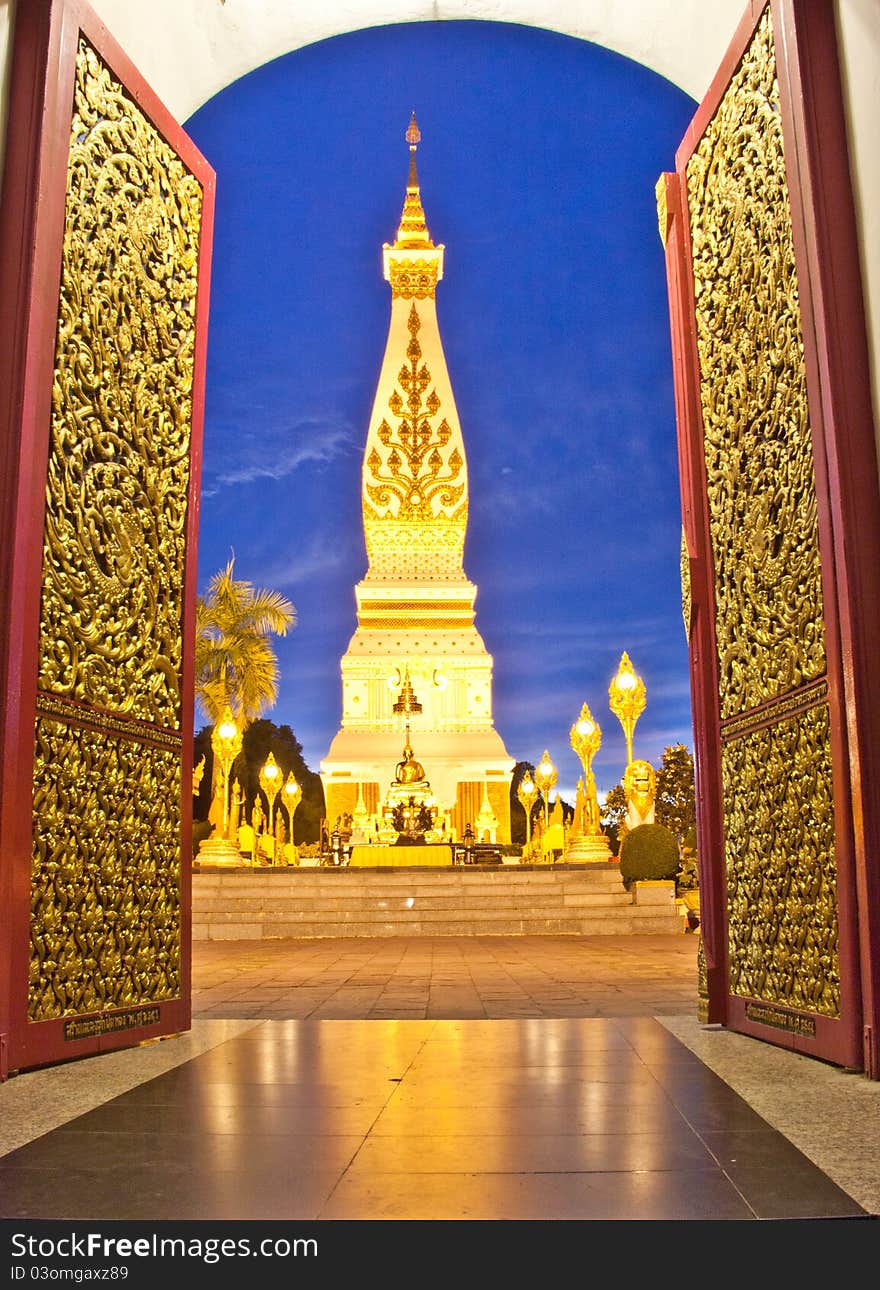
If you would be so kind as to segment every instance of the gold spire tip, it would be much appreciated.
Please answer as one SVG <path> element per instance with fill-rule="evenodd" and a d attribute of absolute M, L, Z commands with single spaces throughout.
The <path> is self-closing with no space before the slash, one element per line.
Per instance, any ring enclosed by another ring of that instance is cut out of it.
<path fill-rule="evenodd" d="M 416 161 L 417 145 L 421 138 L 414 110 L 405 136 L 409 144 L 410 153 L 406 195 L 397 237 L 394 247 L 398 249 L 424 248 L 433 249 L 433 244 L 429 235 L 421 202 L 419 180 Z"/>

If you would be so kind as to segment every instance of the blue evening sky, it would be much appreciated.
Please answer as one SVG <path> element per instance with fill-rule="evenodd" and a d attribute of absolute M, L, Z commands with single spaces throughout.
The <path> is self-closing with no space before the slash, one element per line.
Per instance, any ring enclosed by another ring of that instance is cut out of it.
<path fill-rule="evenodd" d="M 514 24 L 453 21 L 382 26 L 334 38 L 276 59 L 223 90 L 189 119 L 186 128 L 218 173 L 211 305 L 198 582 L 200 592 L 234 550 L 237 576 L 289 595 L 298 610 L 298 626 L 276 645 L 282 674 L 278 702 L 268 716 L 293 728 L 313 770 L 325 754 L 341 719 L 340 659 L 356 626 L 353 586 L 367 570 L 359 499 L 362 455 L 390 314 L 390 288 L 382 279 L 381 246 L 396 236 L 410 158 L 404 136 L 413 108 L 423 135 L 418 158 L 423 203 L 432 240 L 446 245 L 445 276 L 436 293 L 440 328 L 468 455 L 471 502 L 464 571 L 478 585 L 477 626 L 494 658 L 494 721 L 512 757 L 537 762 L 547 747 L 570 801 L 580 769 L 568 733 L 586 700 L 603 730 L 603 744 L 593 764 L 600 792 L 619 781 L 625 765 L 624 735 L 608 707 L 608 685 L 624 649 L 646 682 L 648 703 L 635 733 L 635 755 L 657 763 L 666 744 L 693 741 L 679 582 L 680 508 L 666 286 L 653 191 L 657 176 L 668 168 L 696 105 L 683 91 L 637 63 L 588 42 Z"/>

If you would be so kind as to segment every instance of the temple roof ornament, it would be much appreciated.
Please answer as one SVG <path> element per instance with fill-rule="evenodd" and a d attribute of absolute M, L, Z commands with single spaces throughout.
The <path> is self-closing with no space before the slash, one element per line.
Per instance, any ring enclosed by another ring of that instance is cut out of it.
<path fill-rule="evenodd" d="M 398 714 L 406 714 L 408 719 L 410 714 L 422 712 L 422 705 L 418 700 L 413 689 L 408 666 L 406 666 L 402 687 L 397 699 L 393 705 L 393 713 Z"/>

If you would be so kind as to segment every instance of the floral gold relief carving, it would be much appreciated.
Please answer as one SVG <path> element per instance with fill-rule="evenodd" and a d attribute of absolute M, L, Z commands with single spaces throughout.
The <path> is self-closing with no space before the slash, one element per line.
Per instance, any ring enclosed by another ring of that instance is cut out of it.
<path fill-rule="evenodd" d="M 385 419 L 379 426 L 378 436 L 384 451 L 382 455 L 374 449 L 366 463 L 372 483 L 367 482 L 366 489 L 373 506 L 372 515 L 390 512 L 403 521 L 434 522 L 439 518 L 463 521 L 466 516 L 465 484 L 455 482 L 465 464 L 458 448 L 445 452 L 453 433 L 444 418 L 435 424 L 441 403 L 431 384 L 431 373 L 423 361 L 418 335 L 421 325 L 417 309 L 412 305 L 407 325 L 411 337 L 407 350 L 407 362 L 398 373 L 398 386 L 389 399 L 389 411 L 398 424 L 394 430 Z"/>
<path fill-rule="evenodd" d="M 730 994 L 788 1009 L 834 1017 L 841 1013 L 832 767 L 816 491 L 796 264 L 793 244 L 771 13 L 768 5 L 745 54 L 686 168 L 711 557 L 714 575 Z"/>
<path fill-rule="evenodd" d="M 692 617 L 692 589 L 690 567 L 690 557 L 685 530 L 682 526 L 680 552 L 680 567 L 682 606 L 682 614 L 686 640 L 690 641 Z"/>
<path fill-rule="evenodd" d="M 201 186 L 84 40 L 79 46 L 72 118 L 48 467 L 42 585 L 42 619 L 39 687 L 166 726 L 179 726 L 182 590 L 188 487 Z"/>
<path fill-rule="evenodd" d="M 434 298 L 438 274 L 438 264 L 436 258 L 432 260 L 423 259 L 411 260 L 393 259 L 390 266 L 390 279 L 392 291 L 392 298 L 417 299 Z"/>
<path fill-rule="evenodd" d="M 31 893 L 31 958 L 28 1019 L 37 1021 L 174 998 L 180 994 L 180 754 L 173 750 L 139 745 L 123 738 L 46 718 L 37 718 L 34 778 L 34 842 Z"/>
<path fill-rule="evenodd" d="M 828 707 L 824 705 L 729 741 L 722 750 L 731 993 L 835 1017 L 840 1013 L 840 970 L 838 948 L 837 895 Z"/>
<path fill-rule="evenodd" d="M 703 939 L 701 934 L 698 944 L 697 965 L 697 1012 L 698 1020 L 704 1024 L 708 1023 L 710 1013 L 709 1000 L 708 970 Z"/>
<path fill-rule="evenodd" d="M 426 631 L 449 630 L 455 630 L 467 625 L 472 621 L 472 616 L 467 619 L 452 617 L 448 618 L 436 617 L 413 618 L 406 616 L 394 616 L 386 618 L 378 618 L 366 617 L 362 615 L 360 621 L 361 627 L 365 630 L 377 631 L 394 630 L 421 630 Z"/>
<path fill-rule="evenodd" d="M 715 573 L 717 655 L 722 718 L 730 717 L 821 676 L 826 670 L 815 489 L 799 304 L 770 13 L 768 7 L 740 67 L 688 165 L 687 174 L 711 541 Z"/>
<path fill-rule="evenodd" d="M 196 295 L 202 212 L 202 187 L 87 42 L 78 46 L 72 108 L 47 471 L 33 786 L 29 1017 L 32 1023 L 154 1003 L 181 995 L 181 713 L 179 688 L 194 367 Z"/>
<path fill-rule="evenodd" d="M 468 512 L 465 463 L 459 439 L 443 415 L 441 401 L 433 387 L 431 373 L 423 358 L 419 335 L 421 321 L 415 303 L 410 308 L 407 325 L 410 336 L 404 361 L 387 405 L 387 414 L 380 422 L 364 467 L 363 517 L 366 543 L 372 570 L 392 577 L 398 568 L 412 562 L 420 550 L 432 553 L 438 576 L 459 572 Z"/>

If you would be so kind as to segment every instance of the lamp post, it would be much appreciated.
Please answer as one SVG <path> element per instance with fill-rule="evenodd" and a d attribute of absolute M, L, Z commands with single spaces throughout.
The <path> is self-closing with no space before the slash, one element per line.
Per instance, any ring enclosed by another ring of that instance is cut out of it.
<path fill-rule="evenodd" d="M 591 770 L 592 760 L 601 746 L 601 729 L 592 716 L 588 705 L 584 702 L 578 719 L 571 728 L 570 733 L 571 747 L 581 761 L 584 773 L 584 789 L 589 819 L 589 824 L 585 832 L 592 833 L 599 832 L 598 815 L 598 801 L 595 785 L 595 780 Z"/>
<path fill-rule="evenodd" d="M 282 787 L 282 772 L 274 758 L 274 754 L 270 751 L 267 759 L 259 773 L 259 784 L 267 799 L 269 810 L 269 837 L 274 839 L 274 809 L 275 801 Z"/>
<path fill-rule="evenodd" d="M 549 826 L 549 803 L 550 793 L 557 781 L 558 773 L 549 756 L 549 752 L 545 750 L 541 761 L 535 770 L 535 784 L 544 797 L 544 815 L 545 831 Z"/>
<path fill-rule="evenodd" d="M 225 836 L 228 828 L 228 785 L 231 766 L 242 747 L 242 735 L 227 702 L 221 718 L 213 730 L 211 738 L 212 751 L 219 760 L 221 765 L 223 778 L 223 836 Z"/>
<path fill-rule="evenodd" d="M 633 761 L 633 734 L 636 723 L 646 704 L 646 691 L 644 683 L 634 670 L 627 653 L 623 652 L 617 671 L 609 686 L 609 700 L 611 711 L 619 719 L 625 735 L 627 750 L 627 766 Z"/>
<path fill-rule="evenodd" d="M 526 814 L 526 851 L 529 847 L 531 839 L 531 814 L 533 806 L 538 795 L 538 790 L 527 769 L 517 789 L 517 797 Z"/>
<path fill-rule="evenodd" d="M 288 812 L 291 848 L 295 846 L 294 839 L 294 815 L 302 797 L 302 791 L 291 770 L 283 786 L 283 798 Z"/>

